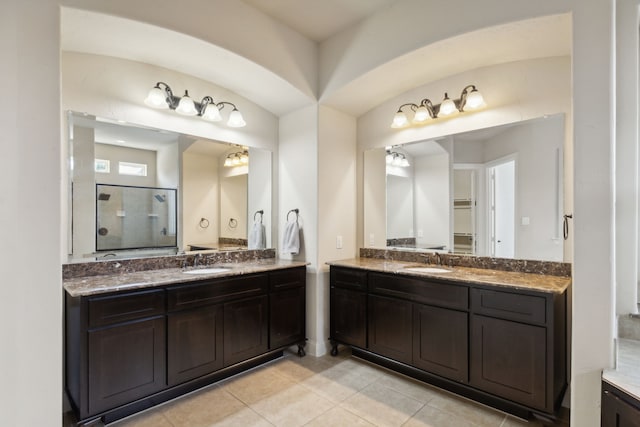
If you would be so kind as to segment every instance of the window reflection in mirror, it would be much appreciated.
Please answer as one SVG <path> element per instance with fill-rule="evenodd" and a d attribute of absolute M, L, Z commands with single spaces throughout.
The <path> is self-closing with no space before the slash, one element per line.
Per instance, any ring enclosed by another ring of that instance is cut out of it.
<path fill-rule="evenodd" d="M 563 261 L 563 243 L 560 220 L 563 213 L 563 180 L 564 116 L 560 114 L 542 118 L 390 147 L 365 151 L 364 175 L 364 234 L 366 247 L 390 247 L 408 250 L 442 250 L 455 253 L 484 256 L 555 261 Z M 409 166 L 389 165 L 389 152 L 398 152 L 406 156 Z"/>
<path fill-rule="evenodd" d="M 173 253 L 192 250 L 212 250 L 247 249 L 248 230 L 252 223 L 253 210 L 265 211 L 260 218 L 266 226 L 266 244 L 270 246 L 271 194 L 271 153 L 267 151 L 119 122 L 74 112 L 68 112 L 70 147 L 70 232 L 70 261 L 98 259 L 105 254 L 97 240 L 98 227 L 96 222 L 97 184 L 174 189 L 177 193 L 177 238 L 173 247 L 167 248 L 165 238 L 154 239 L 164 245 L 147 244 L 134 252 L 117 252 L 118 256 L 142 256 Z M 225 160 L 237 153 L 243 153 L 242 163 L 225 166 Z"/>

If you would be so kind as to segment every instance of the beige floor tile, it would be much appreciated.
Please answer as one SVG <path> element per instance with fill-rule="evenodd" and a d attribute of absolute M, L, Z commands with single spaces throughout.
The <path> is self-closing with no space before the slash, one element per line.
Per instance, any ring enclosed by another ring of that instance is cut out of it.
<path fill-rule="evenodd" d="M 357 374 L 366 377 L 371 382 L 373 382 L 386 373 L 390 372 L 385 369 L 355 358 L 346 358 L 338 361 L 334 366 L 337 369 Z"/>
<path fill-rule="evenodd" d="M 273 425 L 264 418 L 248 407 L 245 407 L 239 411 L 219 421 L 212 424 L 207 427 L 273 427 Z"/>
<path fill-rule="evenodd" d="M 457 416 L 471 422 L 480 427 L 500 427 L 505 418 L 505 414 L 501 412 L 453 395 L 447 395 L 443 393 L 429 401 L 427 405 Z"/>
<path fill-rule="evenodd" d="M 301 426 L 319 416 L 333 407 L 333 404 L 328 400 L 300 385 L 296 384 L 286 390 L 271 396 L 249 406 L 273 424 L 280 427 L 293 427 Z"/>
<path fill-rule="evenodd" d="M 429 385 L 395 373 L 390 372 L 384 374 L 376 380 L 376 383 L 392 389 L 423 403 L 426 403 L 435 397 L 443 393 Z"/>
<path fill-rule="evenodd" d="M 377 383 L 373 383 L 341 404 L 341 407 L 363 418 L 373 424 L 379 426 L 400 426 L 416 413 L 424 404 L 392 389 L 383 386 Z"/>
<path fill-rule="evenodd" d="M 246 404 L 249 405 L 254 403 L 287 389 L 295 384 L 295 382 L 278 373 L 276 368 L 271 365 L 267 366 L 247 372 L 220 383 L 220 387 L 228 392 Z"/>
<path fill-rule="evenodd" d="M 421 410 L 405 423 L 402 427 L 476 427 L 476 425 L 470 421 L 447 412 L 442 411 L 426 404 Z"/>
<path fill-rule="evenodd" d="M 109 427 L 173 427 L 172 425 L 159 410 L 153 410 L 149 411 L 146 411 L 134 416 L 109 424 Z"/>
<path fill-rule="evenodd" d="M 365 387 L 370 384 L 371 380 L 354 372 L 345 371 L 334 367 L 317 374 L 299 383 L 304 386 L 335 403 L 339 403 L 361 390 Z"/>
<path fill-rule="evenodd" d="M 507 416 L 503 423 L 501 427 L 543 427 L 543 424 L 539 421 L 535 420 L 527 421 L 514 417 L 507 415 Z"/>
<path fill-rule="evenodd" d="M 167 419 L 176 427 L 207 427 L 244 408 L 244 404 L 226 391 L 217 387 L 216 388 L 206 389 L 202 392 L 195 393 L 173 402 L 163 407 L 162 412 Z"/>
<path fill-rule="evenodd" d="M 297 356 L 289 356 L 279 360 L 273 364 L 273 370 L 278 373 L 294 381 L 299 382 L 304 380 L 316 374 L 331 368 L 334 364 L 333 362 L 322 357 L 317 358 L 313 356 L 307 356 L 300 358 Z"/>
<path fill-rule="evenodd" d="M 335 407 L 316 418 L 307 424 L 304 427 L 373 427 L 374 425 L 352 413 L 340 407 Z"/>

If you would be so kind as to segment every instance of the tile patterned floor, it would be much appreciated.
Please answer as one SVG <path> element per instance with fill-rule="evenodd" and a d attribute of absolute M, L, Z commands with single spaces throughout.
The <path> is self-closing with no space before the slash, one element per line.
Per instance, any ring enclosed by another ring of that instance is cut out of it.
<path fill-rule="evenodd" d="M 536 421 L 526 422 L 430 386 L 349 356 L 349 351 L 344 349 L 338 357 L 325 356 L 318 358 L 311 356 L 300 358 L 293 354 L 287 354 L 282 358 L 131 417 L 112 423 L 109 427 L 146 427 L 283 426 L 337 427 L 346 426 L 463 427 L 505 427 L 542 426 Z"/>

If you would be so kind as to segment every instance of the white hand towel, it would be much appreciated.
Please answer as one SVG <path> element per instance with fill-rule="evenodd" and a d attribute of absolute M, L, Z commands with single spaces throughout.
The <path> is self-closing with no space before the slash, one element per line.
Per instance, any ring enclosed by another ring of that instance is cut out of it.
<path fill-rule="evenodd" d="M 248 249 L 266 249 L 266 234 L 264 225 L 260 222 L 255 222 L 249 234 L 248 239 Z"/>
<path fill-rule="evenodd" d="M 282 254 L 290 254 L 297 255 L 299 252 L 300 243 L 299 230 L 299 226 L 297 221 L 291 221 L 286 224 L 283 237 Z"/>

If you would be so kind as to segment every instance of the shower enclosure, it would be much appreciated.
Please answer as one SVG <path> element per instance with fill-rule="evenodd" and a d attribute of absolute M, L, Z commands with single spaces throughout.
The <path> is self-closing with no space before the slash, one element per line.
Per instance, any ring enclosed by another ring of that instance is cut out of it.
<path fill-rule="evenodd" d="M 96 251 L 127 249 L 177 247 L 177 189 L 97 184 L 96 189 Z"/>

